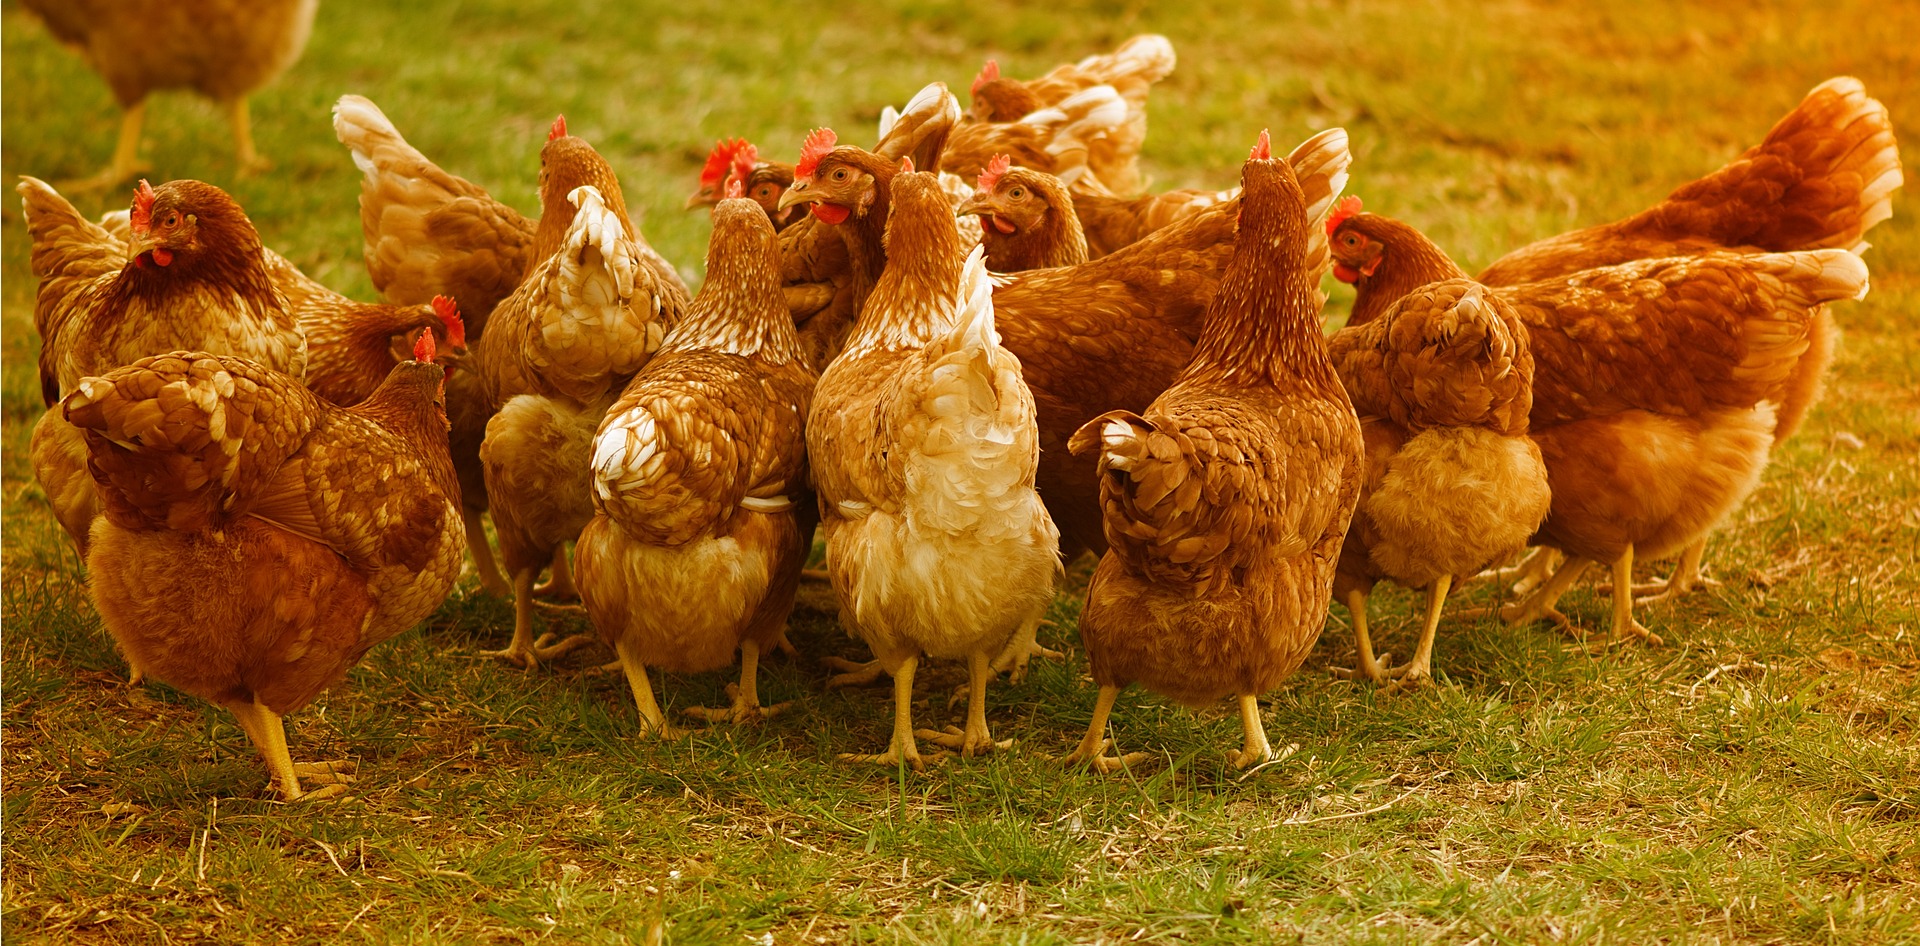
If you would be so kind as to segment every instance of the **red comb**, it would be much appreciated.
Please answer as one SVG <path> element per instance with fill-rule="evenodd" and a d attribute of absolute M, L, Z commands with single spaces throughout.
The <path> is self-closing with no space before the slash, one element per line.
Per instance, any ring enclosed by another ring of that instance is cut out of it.
<path fill-rule="evenodd" d="M 728 199 L 740 198 L 744 196 L 744 182 L 742 178 L 736 177 L 730 179 L 727 185 L 725 196 Z"/>
<path fill-rule="evenodd" d="M 984 193 L 992 191 L 999 181 L 1010 169 L 1010 156 L 1003 154 L 993 156 L 982 172 L 977 178 L 977 186 L 979 191 Z"/>
<path fill-rule="evenodd" d="M 980 88 L 988 82 L 996 80 L 1000 77 L 999 68 L 996 60 L 988 59 L 985 63 L 973 82 L 969 92 L 976 95 Z"/>
<path fill-rule="evenodd" d="M 436 354 L 436 347 L 433 333 L 429 331 L 423 331 L 416 342 L 413 353 L 413 361 L 430 364 L 434 359 Z"/>
<path fill-rule="evenodd" d="M 737 150 L 732 155 L 732 171 L 734 178 L 744 183 L 758 163 L 757 147 L 741 139 Z"/>
<path fill-rule="evenodd" d="M 566 121 L 563 115 L 559 115 L 555 120 L 550 129 L 548 139 L 549 142 L 568 135 Z"/>
<path fill-rule="evenodd" d="M 463 321 L 458 311 L 457 305 L 451 297 L 436 295 L 432 300 L 432 306 L 442 322 L 446 332 L 449 347 L 458 348 L 465 347 L 466 342 Z M 428 358 L 423 360 L 431 360 L 432 356 L 430 352 Z"/>
<path fill-rule="evenodd" d="M 701 186 L 716 185 L 723 179 L 734 156 L 746 144 L 745 139 L 718 139 L 708 155 L 699 177 Z"/>
<path fill-rule="evenodd" d="M 156 196 L 147 179 L 141 179 L 129 211 L 129 226 L 134 233 L 143 234 L 150 230 L 152 206 Z"/>
<path fill-rule="evenodd" d="M 902 157 L 900 168 L 900 173 L 912 173 L 915 169 L 911 156 Z"/>
<path fill-rule="evenodd" d="M 1348 195 L 1337 202 L 1332 213 L 1328 216 L 1325 226 L 1326 232 L 1330 235 L 1347 219 L 1361 212 L 1362 208 L 1361 199 L 1356 195 Z"/>
<path fill-rule="evenodd" d="M 834 148 L 837 138 L 834 132 L 828 128 L 821 128 L 813 131 L 804 141 L 799 161 L 795 169 L 796 179 L 810 179 L 816 170 L 820 160 Z"/>
<path fill-rule="evenodd" d="M 1271 160 L 1269 131 L 1263 129 L 1257 141 L 1250 154 L 1249 160 Z"/>

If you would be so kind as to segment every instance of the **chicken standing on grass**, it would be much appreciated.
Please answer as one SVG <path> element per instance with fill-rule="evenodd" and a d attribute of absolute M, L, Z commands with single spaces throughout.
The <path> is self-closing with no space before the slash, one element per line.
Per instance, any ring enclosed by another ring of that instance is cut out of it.
<path fill-rule="evenodd" d="M 42 339 L 38 374 L 47 410 L 33 428 L 30 451 L 33 467 L 59 522 L 84 558 L 94 522 L 104 509 L 88 470 L 85 441 L 56 405 L 83 377 L 102 374 L 145 357 L 181 349 L 244 357 L 297 378 L 304 377 L 309 353 L 303 334 L 265 268 L 258 234 L 242 209 L 222 189 L 197 181 L 172 181 L 153 189 L 143 181 L 131 204 L 126 241 L 84 218 L 45 182 L 24 176 L 18 186 L 32 243 L 31 266 L 40 283 L 36 291 L 35 322 Z M 140 682 L 142 669 L 136 661 L 131 668 L 131 682 Z"/>
<path fill-rule="evenodd" d="M 739 196 L 739 183 L 716 208 L 703 290 L 600 425 L 592 456 L 594 517 L 581 534 L 575 551 L 576 585 L 596 627 L 618 656 L 635 696 L 643 732 L 674 735 L 653 694 L 646 667 L 693 673 L 727 666 L 738 649 L 743 669 L 729 710 L 689 709 L 690 715 L 748 723 L 778 708 L 761 708 L 755 684 L 758 658 L 781 640 L 810 544 L 814 516 L 805 516 L 805 534 L 795 505 L 815 502 L 807 487 L 804 423 L 816 375 L 806 361 L 780 289 L 777 238 L 760 205 Z"/>
<path fill-rule="evenodd" d="M 571 583 L 564 550 L 593 517 L 590 463 L 594 433 L 621 390 L 647 362 L 687 304 L 686 290 L 671 267 L 647 245 L 629 219 L 619 184 L 607 162 L 583 139 L 567 134 L 563 118 L 555 122 L 543 152 L 540 179 L 542 212 L 535 240 L 534 264 L 521 286 L 494 310 L 488 334 L 479 342 L 476 360 L 491 414 L 481 452 L 486 488 L 515 602 L 515 633 L 507 649 L 490 653 L 529 669 L 591 639 L 579 634 L 552 645 L 532 635 L 533 581 L 541 567 L 552 565 L 554 579 Z"/>
<path fill-rule="evenodd" d="M 1357 501 L 1364 460 L 1361 429 L 1322 342 L 1317 268 L 1309 264 L 1310 225 L 1306 200 L 1289 162 L 1272 158 L 1264 131 L 1244 168 L 1234 254 L 1204 323 L 1190 366 L 1142 413 L 1113 411 L 1088 421 L 1071 439 L 1074 453 L 1097 452 L 1105 527 L 1110 544 L 1089 585 L 1079 629 L 1099 695 L 1087 734 L 1067 762 L 1091 762 L 1104 773 L 1130 761 L 1105 754 L 1107 719 L 1120 689 L 1137 682 L 1192 706 L 1237 696 L 1245 735 L 1242 749 L 1228 754 L 1230 764 L 1243 768 L 1273 757 L 1256 700 L 1300 665 L 1324 626 L 1336 561 Z"/>
<path fill-rule="evenodd" d="M 344 793 L 351 763 L 293 764 L 281 719 L 339 681 L 371 647 L 417 624 L 441 605 L 459 570 L 462 542 L 454 478 L 447 452 L 442 380 L 431 334 L 422 334 L 412 361 L 396 366 L 372 396 L 353 408 L 334 408 L 285 375 L 239 358 L 186 351 L 152 357 L 81 382 L 62 404 L 67 420 L 84 431 L 91 470 L 106 511 L 95 527 L 88 565 L 94 606 L 132 663 L 159 679 L 229 709 L 263 756 L 283 799 L 318 798 Z M 304 794 L 300 780 L 323 784 Z"/>
<path fill-rule="evenodd" d="M 1420 287 L 1371 322 L 1342 329 L 1328 341 L 1329 355 L 1359 415 L 1366 447 L 1366 464 L 1358 508 L 1343 545 L 1333 592 L 1351 611 L 1359 664 L 1351 674 L 1400 691 L 1432 675 L 1432 653 L 1442 610 L 1451 585 L 1523 549 L 1549 510 L 1547 470 L 1538 447 L 1527 435 L 1534 365 L 1525 328 L 1510 304 L 1476 282 L 1457 278 Z M 1427 592 L 1427 610 L 1415 654 L 1408 664 L 1388 669 L 1386 654 L 1375 656 L 1368 627 L 1367 598 L 1383 577 Z M 1359 209 L 1358 199 L 1349 197 L 1327 222 L 1330 231 Z"/>
<path fill-rule="evenodd" d="M 1033 487 L 1038 448 L 1033 399 L 1021 379 L 1019 361 L 999 345 L 983 255 L 964 251 L 950 201 L 933 174 L 905 172 L 892 177 L 885 272 L 870 294 L 844 350 L 820 377 L 807 427 L 808 452 L 827 537 L 827 563 L 845 627 L 867 642 L 894 680 L 895 722 L 887 752 L 853 759 L 922 767 L 916 734 L 971 756 L 994 748 L 984 712 L 991 660 L 1046 609 L 1059 571 L 1058 535 Z M 970 696 L 965 730 L 915 733 L 911 718 L 914 673 L 922 656 L 966 658 Z"/>
<path fill-rule="evenodd" d="M 1611 563 L 1614 577 L 1611 635 L 1661 641 L 1633 617 L 1632 565 L 1636 558 L 1661 558 L 1694 548 L 1756 488 L 1775 437 L 1780 407 L 1799 386 L 1804 357 L 1815 346 L 1826 303 L 1865 295 L 1868 273 L 1859 257 L 1843 249 L 1774 254 L 1717 253 L 1636 261 L 1490 290 L 1494 298 L 1511 306 L 1527 333 L 1536 366 L 1528 428 L 1546 463 L 1552 496 L 1550 512 L 1532 541 L 1572 557 L 1524 601 L 1500 609 L 1509 622 L 1565 618 L 1554 608 L 1558 599 L 1593 562 Z M 1403 298 L 1409 288 L 1465 276 L 1426 236 L 1401 221 L 1362 212 L 1340 221 L 1333 240 L 1337 277 L 1357 284 L 1356 310 L 1380 311 L 1379 297 Z"/>
<path fill-rule="evenodd" d="M 112 187 L 144 169 L 137 156 L 148 94 L 160 89 L 189 88 L 221 104 L 227 110 L 241 174 L 257 172 L 268 164 L 254 149 L 247 97 L 276 78 L 299 58 L 311 33 L 319 0 L 200 0 L 194 3 L 156 2 L 149 0 L 26 0 L 26 6 L 42 18 L 57 39 L 78 50 L 107 83 L 124 112 L 117 142 L 108 165 L 90 178 L 63 183 L 61 188 L 78 191 Z"/>

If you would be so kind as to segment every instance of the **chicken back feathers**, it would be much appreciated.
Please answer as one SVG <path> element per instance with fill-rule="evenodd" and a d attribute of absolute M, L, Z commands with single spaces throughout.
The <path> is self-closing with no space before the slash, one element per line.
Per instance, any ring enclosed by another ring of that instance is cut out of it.
<path fill-rule="evenodd" d="M 842 354 L 821 377 L 808 425 L 808 446 L 828 540 L 829 567 L 847 624 L 886 662 L 916 655 L 955 657 L 981 651 L 997 653 L 1019 627 L 1046 607 L 1058 569 L 1057 533 L 1033 488 L 1038 448 L 1034 402 L 1021 379 L 1020 361 L 997 343 L 990 283 L 980 251 L 964 256 L 949 201 L 932 174 L 901 174 L 894 181 L 888 264 Z"/>
<path fill-rule="evenodd" d="M 1143 414 L 1113 411 L 1082 426 L 1070 442 L 1075 453 L 1096 453 L 1108 548 L 1089 587 L 1080 627 L 1094 677 L 1104 687 L 1140 682 L 1186 703 L 1205 703 L 1226 694 L 1263 693 L 1298 665 L 1322 629 L 1338 550 L 1357 501 L 1362 453 L 1359 425 L 1320 342 L 1318 295 L 1307 262 L 1309 211 L 1291 168 L 1260 153 L 1246 165 L 1234 254 L 1195 347 L 1193 361 Z"/>
<path fill-rule="evenodd" d="M 625 640 L 645 664 L 680 671 L 708 670 L 725 665 L 744 638 L 769 648 L 784 629 L 807 550 L 795 504 L 806 493 L 804 420 L 815 381 L 780 293 L 775 233 L 763 210 L 750 200 L 723 200 L 716 210 L 705 286 L 658 353 L 626 389 L 599 427 L 592 459 L 594 519 L 583 532 L 575 555 L 578 586 L 595 623 L 610 643 Z"/>

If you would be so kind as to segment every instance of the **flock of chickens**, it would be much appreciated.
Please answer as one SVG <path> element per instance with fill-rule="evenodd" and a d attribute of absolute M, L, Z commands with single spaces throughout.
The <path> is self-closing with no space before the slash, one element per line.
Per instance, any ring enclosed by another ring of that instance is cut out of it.
<path fill-rule="evenodd" d="M 385 304 L 355 303 L 315 283 L 268 248 L 227 193 L 196 180 L 140 186 L 128 211 L 90 222 L 43 181 L 23 178 L 47 411 L 33 431 L 32 462 L 62 525 L 86 557 L 96 607 L 133 668 L 231 709 L 289 800 L 344 792 L 350 764 L 293 764 L 280 719 L 341 678 L 368 649 L 434 612 L 471 556 L 484 589 L 514 599 L 514 638 L 498 655 L 530 668 L 585 641 L 534 635 L 536 594 L 575 594 L 630 682 L 645 733 L 673 734 L 647 673 L 742 667 L 731 706 L 688 711 L 711 722 L 763 717 L 754 678 L 759 657 L 780 648 L 816 528 L 844 627 L 872 647 L 871 664 L 837 663 L 839 683 L 893 677 L 896 726 L 879 763 L 921 766 L 920 739 L 972 756 L 995 748 L 983 696 L 996 671 L 1023 671 L 1066 560 L 1097 555 L 1079 626 L 1099 696 L 1091 727 L 1069 760 L 1115 770 L 1106 723 L 1118 691 L 1135 682 L 1191 705 L 1237 697 L 1246 733 L 1235 766 L 1271 758 L 1256 699 L 1304 661 L 1336 597 L 1352 611 L 1362 679 L 1401 689 L 1428 677 L 1443 604 L 1451 587 L 1533 545 L 1505 620 L 1563 619 L 1554 604 L 1591 563 L 1612 568 L 1613 634 L 1657 639 L 1634 618 L 1633 560 L 1681 556 L 1662 599 L 1693 586 L 1707 537 L 1754 488 L 1774 444 L 1793 433 L 1818 395 L 1836 334 L 1827 304 L 1866 293 L 1865 240 L 1903 179 L 1886 109 L 1850 77 L 1821 83 L 1758 146 L 1640 215 L 1521 247 L 1472 278 L 1415 229 L 1346 198 L 1347 133 L 1331 128 L 1280 154 L 1261 131 L 1233 190 L 1141 194 L 1147 93 L 1175 64 L 1165 37 L 1146 36 L 1031 80 L 980 72 L 967 110 L 938 82 L 884 117 L 870 150 L 816 130 L 787 165 L 738 139 L 717 144 L 688 205 L 713 207 L 705 283 L 696 297 L 641 237 L 605 158 L 557 120 L 540 154 L 540 215 L 532 221 L 426 159 L 367 98 L 340 98 L 334 128 L 361 171 L 365 259 Z M 1365 602 L 1381 579 L 1428 593 L 1418 653 L 1397 667 L 1370 645 Z M 925 657 L 968 662 L 966 727 L 915 731 L 911 717 L 914 670 Z M 1326 269 L 1359 292 L 1348 327 L 1324 337 L 1319 284 Z M 490 512 L 500 544 L 497 564 L 482 519 Z"/>

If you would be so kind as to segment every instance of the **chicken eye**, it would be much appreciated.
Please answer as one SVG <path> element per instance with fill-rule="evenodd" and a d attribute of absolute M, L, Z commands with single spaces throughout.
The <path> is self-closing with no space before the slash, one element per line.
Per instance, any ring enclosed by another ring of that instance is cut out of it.
<path fill-rule="evenodd" d="M 170 228 L 178 224 L 178 217 L 177 213 L 169 213 L 163 222 L 163 226 Z"/>
<path fill-rule="evenodd" d="M 755 189 L 755 194 L 757 198 L 770 198 L 774 196 L 772 185 L 763 185 Z"/>
<path fill-rule="evenodd" d="M 1023 200 L 1026 196 L 1026 191 L 1021 187 L 1015 187 L 1009 191 L 1009 197 L 1014 200 Z"/>
<path fill-rule="evenodd" d="M 1357 234 L 1349 233 L 1342 236 L 1342 245 L 1351 248 L 1359 247 L 1360 239 Z"/>
<path fill-rule="evenodd" d="M 831 179 L 835 181 L 845 181 L 848 176 L 848 171 L 844 168 L 839 168 L 834 171 Z"/>

